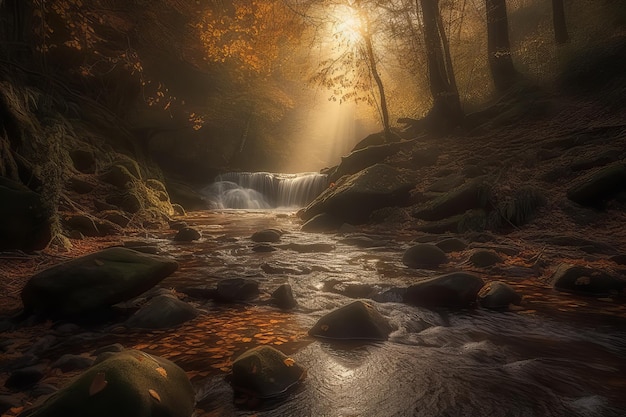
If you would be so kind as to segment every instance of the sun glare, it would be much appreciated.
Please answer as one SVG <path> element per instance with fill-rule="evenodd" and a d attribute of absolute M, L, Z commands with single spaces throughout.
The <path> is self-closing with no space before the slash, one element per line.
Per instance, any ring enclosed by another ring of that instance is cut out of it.
<path fill-rule="evenodd" d="M 334 25 L 335 36 L 346 40 L 351 43 L 356 43 L 361 40 L 363 27 L 362 22 L 356 10 L 349 6 L 337 6 L 334 11 L 333 14 L 335 22 Z"/>

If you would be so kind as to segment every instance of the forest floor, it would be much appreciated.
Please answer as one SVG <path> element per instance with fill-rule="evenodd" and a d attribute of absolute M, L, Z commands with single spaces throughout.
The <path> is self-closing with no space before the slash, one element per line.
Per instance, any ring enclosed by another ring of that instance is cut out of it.
<path fill-rule="evenodd" d="M 601 209 L 584 208 L 568 200 L 566 192 L 572 180 L 602 168 L 604 163 L 624 163 L 626 159 L 626 109 L 578 98 L 546 97 L 540 102 L 534 102 L 514 115 L 514 120 L 499 119 L 484 125 L 469 134 L 434 139 L 420 138 L 417 146 L 437 152 L 439 156 L 435 165 L 413 170 L 420 182 L 414 191 L 416 196 L 427 192 L 430 186 L 443 177 L 458 173 L 477 172 L 493 179 L 495 199 L 503 200 L 523 187 L 533 187 L 546 197 L 546 202 L 526 225 L 483 232 L 490 235 L 492 243 L 515 250 L 505 259 L 505 265 L 491 271 L 491 279 L 503 279 L 524 294 L 526 310 L 542 310 L 548 314 L 563 314 L 574 320 L 578 317 L 594 321 L 596 325 L 626 323 L 626 295 L 622 293 L 599 299 L 573 295 L 567 299 L 554 292 L 546 280 L 560 263 L 580 264 L 611 272 L 625 278 L 626 267 L 611 260 L 612 256 L 626 254 L 626 204 L 617 200 L 610 201 Z M 57 263 L 132 239 L 168 235 L 168 231 L 132 229 L 119 236 L 73 240 L 73 247 L 67 252 L 54 247 L 34 254 L 0 253 L 0 317 L 14 315 L 21 308 L 20 291 L 32 275 Z M 401 208 L 401 214 L 384 222 L 357 227 L 357 231 L 395 236 L 401 241 L 409 241 L 419 235 L 420 221 L 409 216 L 412 208 Z M 52 322 L 20 329 L 23 345 L 32 344 L 52 327 Z M 538 271 L 534 276 L 510 276 L 513 270 Z M 387 161 L 401 167 L 407 167 L 401 155 Z M 24 408 L 18 405 L 7 412 L 10 417 L 18 413 Z M 534 116 L 535 106 L 542 106 L 542 117 Z M 469 232 L 463 236 L 470 241 L 476 238 L 476 232 Z M 66 376 L 56 375 L 54 380 L 63 381 Z"/>

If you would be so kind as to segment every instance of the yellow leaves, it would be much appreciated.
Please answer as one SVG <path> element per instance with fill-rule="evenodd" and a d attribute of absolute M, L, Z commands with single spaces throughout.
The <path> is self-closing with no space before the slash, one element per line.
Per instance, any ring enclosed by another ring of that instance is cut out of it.
<path fill-rule="evenodd" d="M 95 395 L 105 389 L 108 384 L 108 381 L 106 380 L 105 373 L 103 372 L 98 372 L 92 381 L 89 388 L 89 396 L 91 396 Z"/>
<path fill-rule="evenodd" d="M 153 389 L 149 389 L 148 392 L 150 396 L 158 402 L 160 403 L 161 401 L 160 395 L 154 390 Z"/>
<path fill-rule="evenodd" d="M 286 357 L 283 362 L 287 367 L 291 367 L 295 364 L 295 360 L 289 357 Z"/>
<path fill-rule="evenodd" d="M 160 367 L 158 367 L 155 369 L 163 378 L 167 378 L 167 372 L 164 368 Z"/>

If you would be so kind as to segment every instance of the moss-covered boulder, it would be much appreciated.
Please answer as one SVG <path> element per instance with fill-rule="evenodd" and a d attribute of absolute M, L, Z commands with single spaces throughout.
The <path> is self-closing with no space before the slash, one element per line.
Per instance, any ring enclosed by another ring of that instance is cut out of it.
<path fill-rule="evenodd" d="M 416 244 L 405 251 L 402 258 L 403 264 L 411 268 L 435 268 L 440 265 L 448 262 L 448 258 L 444 251 L 443 251 L 437 246 L 429 244 Z"/>
<path fill-rule="evenodd" d="M 607 201 L 626 189 L 626 165 L 620 164 L 613 164 L 588 175 L 585 175 L 574 180 L 567 191 L 567 197 L 571 200 L 583 206 L 598 207 Z"/>
<path fill-rule="evenodd" d="M 28 252 L 45 248 L 50 241 L 52 236 L 51 232 L 50 213 L 46 208 L 40 195 L 30 190 L 21 184 L 0 176 L 0 251 L 7 250 L 23 250 Z"/>
<path fill-rule="evenodd" d="M 565 263 L 558 266 L 556 270 L 551 277 L 552 286 L 556 289 L 562 291 L 594 296 L 605 296 L 615 292 L 621 292 L 626 286 L 626 282 L 601 270 L 578 265 L 566 264 Z"/>
<path fill-rule="evenodd" d="M 478 294 L 478 300 L 481 306 L 485 308 L 497 310 L 508 308 L 511 304 L 517 305 L 521 304 L 522 296 L 515 291 L 515 289 L 508 284 L 500 281 L 492 281 L 483 286 Z"/>
<path fill-rule="evenodd" d="M 162 329 L 173 328 L 195 318 L 199 313 L 197 309 L 172 295 L 160 295 L 153 298 L 127 320 L 125 324 L 129 328 L 152 329 Z"/>
<path fill-rule="evenodd" d="M 137 179 L 127 168 L 122 165 L 113 165 L 106 171 L 100 175 L 100 180 L 104 182 L 115 186 L 119 188 L 126 188 L 130 187 L 129 183 L 131 183 Z"/>
<path fill-rule="evenodd" d="M 385 207 L 406 205 L 409 201 L 409 192 L 414 185 L 405 175 L 402 171 L 385 164 L 376 164 L 353 175 L 345 177 L 334 186 L 328 188 L 306 207 L 299 212 L 301 218 L 306 221 L 321 213 L 327 213 L 342 222 L 353 224 L 358 224 L 367 222 L 371 213 L 376 210 Z"/>
<path fill-rule="evenodd" d="M 21 295 L 25 310 L 44 313 L 54 317 L 77 316 L 103 308 L 135 297 L 148 290 L 175 271 L 178 266 L 176 262 L 168 258 L 145 254 L 127 248 L 113 247 L 51 267 L 31 277 L 23 289 Z"/>
<path fill-rule="evenodd" d="M 269 346 L 259 346 L 242 353 L 233 363 L 231 384 L 236 392 L 263 399 L 277 397 L 285 394 L 305 378 L 307 372 L 292 359 L 276 349 Z"/>
<path fill-rule="evenodd" d="M 475 275 L 463 272 L 456 272 L 426 279 L 408 287 L 404 295 L 404 302 L 414 305 L 428 307 L 465 307 L 469 306 L 475 302 L 478 293 L 483 286 L 483 280 L 479 277 Z"/>
<path fill-rule="evenodd" d="M 433 200 L 423 207 L 414 212 L 413 216 L 423 220 L 436 221 L 448 218 L 465 212 L 473 209 L 486 208 L 491 194 L 491 188 L 483 179 L 477 179 L 461 186 Z"/>
<path fill-rule="evenodd" d="M 168 360 L 134 350 L 128 350 L 116 354 L 92 367 L 67 386 L 55 394 L 38 407 L 21 413 L 20 417 L 113 417 L 192 417 L 195 403 L 195 393 L 187 376 L 181 368 Z"/>
<path fill-rule="evenodd" d="M 465 250 L 468 246 L 466 242 L 460 239 L 456 238 L 446 238 L 434 244 L 445 253 L 458 252 Z"/>
<path fill-rule="evenodd" d="M 330 312 L 319 319 L 317 323 L 308 331 L 309 335 L 323 338 L 347 340 L 387 340 L 392 328 L 387 319 L 380 314 L 372 305 L 361 300 L 357 300 L 347 305 Z"/>

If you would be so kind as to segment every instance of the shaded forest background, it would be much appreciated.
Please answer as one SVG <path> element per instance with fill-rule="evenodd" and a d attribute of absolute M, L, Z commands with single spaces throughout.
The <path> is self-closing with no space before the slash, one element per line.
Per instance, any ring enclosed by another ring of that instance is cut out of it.
<path fill-rule="evenodd" d="M 389 140 L 426 133 L 440 135 L 466 131 L 498 115 L 498 103 L 541 90 L 579 93 L 613 92 L 612 80 L 625 69 L 619 58 L 626 49 L 626 8 L 622 0 L 513 0 L 412 0 L 339 2 L 328 0 L 92 0 L 0 0 L 0 176 L 16 180 L 41 193 L 53 210 L 81 208 L 79 199 L 67 195 L 68 182 L 83 172 L 104 172 L 121 163 L 140 178 L 165 183 L 170 196 L 177 194 L 173 182 L 208 183 L 217 173 L 233 170 L 293 170 L 297 160 L 304 169 L 324 167 L 330 160 L 310 138 L 325 119 L 314 120 L 306 116 L 318 101 L 358 103 L 361 119 L 388 122 L 378 125 Z M 169 214 L 174 211 L 168 198 L 158 197 L 159 185 L 138 199 L 166 202 L 150 206 Z M 361 21 L 357 40 L 345 26 L 345 7 L 358 11 Z"/>

